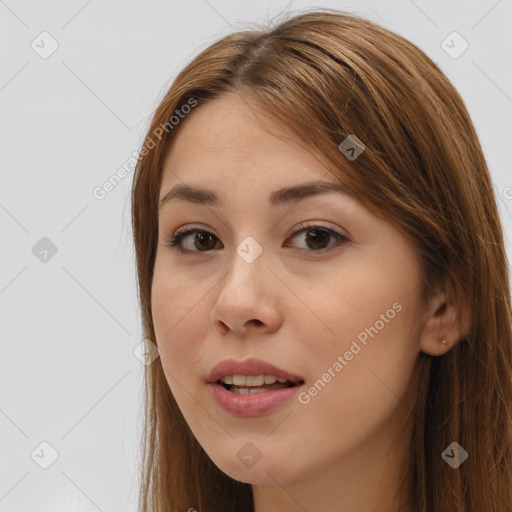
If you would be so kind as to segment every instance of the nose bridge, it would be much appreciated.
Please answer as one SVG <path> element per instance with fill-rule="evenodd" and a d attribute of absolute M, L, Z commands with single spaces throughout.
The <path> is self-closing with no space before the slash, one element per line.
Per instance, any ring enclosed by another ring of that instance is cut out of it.
<path fill-rule="evenodd" d="M 265 285 L 265 279 L 264 277 L 268 256 L 265 252 L 262 245 L 253 237 L 250 236 L 243 239 L 235 248 L 235 250 L 230 259 L 230 269 L 223 287 L 230 287 L 230 293 L 237 292 L 235 295 L 242 294 L 249 294 L 258 293 L 259 289 L 263 289 Z"/>
<path fill-rule="evenodd" d="M 243 333 L 250 322 L 273 332 L 277 329 L 282 320 L 281 313 L 278 309 L 279 301 L 275 299 L 274 295 L 276 288 L 269 285 L 268 258 L 269 254 L 264 251 L 262 246 L 252 238 L 247 236 L 235 249 L 228 261 L 229 268 L 220 283 L 212 313 L 212 319 L 215 326 L 224 330 L 226 326 L 239 334 Z"/>

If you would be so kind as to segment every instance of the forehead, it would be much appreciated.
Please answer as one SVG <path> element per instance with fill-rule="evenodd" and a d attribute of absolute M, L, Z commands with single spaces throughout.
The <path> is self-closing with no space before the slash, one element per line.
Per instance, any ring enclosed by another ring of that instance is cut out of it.
<path fill-rule="evenodd" d="M 248 104 L 237 95 L 231 94 L 216 99 L 199 106 L 184 120 L 170 143 L 163 167 L 162 188 L 168 188 L 183 181 L 215 187 L 223 190 L 236 192 L 236 188 L 243 184 L 258 188 L 277 188 L 295 183 L 322 179 L 322 181 L 339 182 L 339 178 L 335 178 L 304 146 L 303 142 L 287 127 L 262 109 Z"/>

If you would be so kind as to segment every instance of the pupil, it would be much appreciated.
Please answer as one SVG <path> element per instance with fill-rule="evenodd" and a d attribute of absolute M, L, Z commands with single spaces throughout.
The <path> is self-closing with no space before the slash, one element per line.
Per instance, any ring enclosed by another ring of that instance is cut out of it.
<path fill-rule="evenodd" d="M 307 240 L 308 244 L 314 248 L 322 248 L 323 243 L 327 241 L 330 235 L 324 230 L 310 229 L 307 233 Z M 313 241 L 309 235 L 309 234 L 313 234 Z"/>
<path fill-rule="evenodd" d="M 209 249 L 213 247 L 210 247 L 213 238 L 210 234 L 202 232 L 203 233 L 200 233 L 196 234 L 195 243 L 196 241 L 196 248 L 201 249 Z M 206 241 L 206 248 L 205 246 L 199 247 L 197 243 L 198 241 L 201 245 L 202 244 Z M 208 246 L 208 238 L 210 243 Z"/>

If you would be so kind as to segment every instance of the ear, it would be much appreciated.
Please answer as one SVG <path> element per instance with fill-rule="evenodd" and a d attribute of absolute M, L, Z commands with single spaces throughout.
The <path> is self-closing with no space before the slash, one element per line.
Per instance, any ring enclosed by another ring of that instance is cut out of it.
<path fill-rule="evenodd" d="M 469 333 L 471 326 L 471 310 L 468 299 L 461 304 L 457 304 L 455 300 L 450 285 L 441 286 L 431 299 L 426 303 L 424 316 L 423 327 L 420 338 L 420 347 L 423 352 L 431 355 L 438 356 L 447 352 Z M 443 338 L 446 338 L 446 343 L 442 343 Z"/>

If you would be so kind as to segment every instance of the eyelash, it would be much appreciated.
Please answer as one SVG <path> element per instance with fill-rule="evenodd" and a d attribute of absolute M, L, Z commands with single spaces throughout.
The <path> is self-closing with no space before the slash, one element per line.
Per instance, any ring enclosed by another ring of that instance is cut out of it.
<path fill-rule="evenodd" d="M 309 252 L 313 252 L 326 253 L 337 248 L 345 243 L 349 241 L 345 236 L 329 228 L 312 223 L 303 222 L 297 226 L 295 231 L 288 233 L 287 238 L 293 238 L 301 232 L 304 231 L 315 228 L 328 233 L 339 239 L 337 241 L 326 248 L 322 249 L 299 249 Z M 210 232 L 204 229 L 196 228 L 191 228 L 182 231 L 178 230 L 165 236 L 164 242 L 166 246 L 176 249 L 179 253 L 203 253 L 210 252 L 212 249 L 205 251 L 194 251 L 182 248 L 180 244 L 185 237 L 193 233 L 201 233 L 212 234 L 218 241 L 218 238 Z"/>

